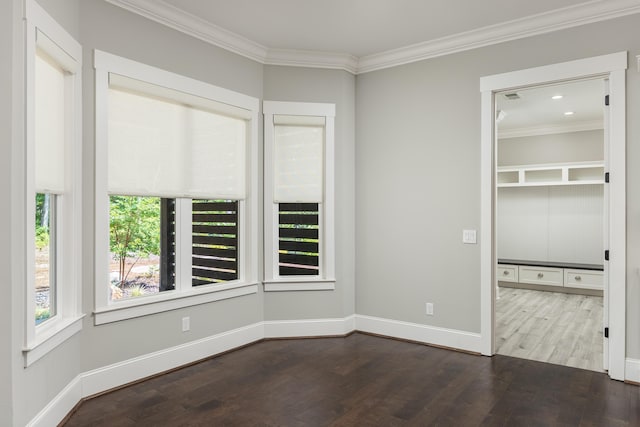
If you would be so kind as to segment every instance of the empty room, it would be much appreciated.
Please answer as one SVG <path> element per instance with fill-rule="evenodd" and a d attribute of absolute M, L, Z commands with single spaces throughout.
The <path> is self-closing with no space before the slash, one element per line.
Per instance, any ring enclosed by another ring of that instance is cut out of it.
<path fill-rule="evenodd" d="M 640 0 L 447 1 L 143 0 L 7 0 L 0 2 L 0 187 L 6 199 L 0 214 L 0 269 L 5 272 L 0 314 L 0 426 L 111 425 L 604 425 L 640 425 L 640 181 Z"/>

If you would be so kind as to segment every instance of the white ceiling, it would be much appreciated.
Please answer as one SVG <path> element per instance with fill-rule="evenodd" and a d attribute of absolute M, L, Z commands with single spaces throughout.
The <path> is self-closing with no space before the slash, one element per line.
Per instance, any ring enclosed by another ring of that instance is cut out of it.
<path fill-rule="evenodd" d="M 498 122 L 498 138 L 535 135 L 585 130 L 602 129 L 604 124 L 604 79 L 592 79 L 587 80 L 506 92 L 496 94 L 496 109 L 504 113 L 504 118 Z M 505 94 L 518 93 L 519 99 L 514 100 L 508 99 Z M 561 95 L 562 99 L 551 99 L 555 95 Z M 565 112 L 573 112 L 573 115 L 565 115 Z"/>
<path fill-rule="evenodd" d="M 220 47 L 265 64 L 341 69 L 357 74 L 512 40 L 614 18 L 640 12 L 640 0 L 362 0 L 104 0 Z"/>
<path fill-rule="evenodd" d="M 165 2 L 186 12 L 270 48 L 320 51 L 346 53 L 359 57 L 403 47 L 529 16 L 587 2 L 582 0 L 350 0 L 165 0 Z"/>

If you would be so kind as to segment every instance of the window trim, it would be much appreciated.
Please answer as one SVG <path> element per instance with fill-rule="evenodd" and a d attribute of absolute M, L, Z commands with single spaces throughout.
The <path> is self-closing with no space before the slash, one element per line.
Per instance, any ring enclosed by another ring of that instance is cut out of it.
<path fill-rule="evenodd" d="M 334 217 L 335 157 L 335 104 L 322 103 L 263 101 L 264 127 L 264 263 L 265 277 L 263 281 L 265 291 L 335 290 L 335 221 Z M 274 128 L 273 115 L 316 116 L 325 118 L 324 200 L 319 204 L 320 241 L 319 250 L 320 271 L 318 276 L 280 276 L 278 266 L 278 204 L 274 202 L 274 164 L 273 160 L 274 144 Z"/>
<path fill-rule="evenodd" d="M 152 314 L 233 297 L 257 293 L 258 233 L 257 192 L 258 184 L 257 170 L 259 100 L 256 98 L 102 51 L 94 49 L 95 87 L 95 245 L 95 276 L 94 323 L 98 325 Z M 191 222 L 180 219 L 190 215 L 190 199 L 176 197 L 176 231 L 182 230 L 176 237 L 176 289 L 134 299 L 110 301 L 108 296 L 109 230 L 109 198 L 107 190 L 108 104 L 109 78 L 110 72 L 119 75 L 241 108 L 248 112 L 247 178 L 247 194 L 245 199 L 239 201 L 239 249 L 238 253 L 239 267 L 239 279 L 235 281 L 196 287 L 191 287 Z M 188 277 L 190 283 L 180 282 L 179 277 Z"/>
<path fill-rule="evenodd" d="M 24 367 L 29 366 L 82 329 L 81 280 L 82 239 L 81 235 L 82 151 L 82 46 L 33 0 L 28 0 L 25 5 L 26 30 L 25 49 L 25 76 L 26 122 L 25 165 L 26 228 L 25 232 L 26 268 L 25 333 L 23 351 Z M 54 241 L 56 254 L 56 314 L 41 324 L 35 325 L 34 317 L 35 309 L 35 232 L 33 222 L 35 214 L 35 62 L 37 49 L 43 50 L 68 74 L 65 78 L 66 104 L 65 109 L 66 149 L 65 162 L 67 189 L 65 194 L 58 197 L 55 215 L 57 237 Z M 37 34 L 43 34 L 43 38 L 38 40 Z"/>

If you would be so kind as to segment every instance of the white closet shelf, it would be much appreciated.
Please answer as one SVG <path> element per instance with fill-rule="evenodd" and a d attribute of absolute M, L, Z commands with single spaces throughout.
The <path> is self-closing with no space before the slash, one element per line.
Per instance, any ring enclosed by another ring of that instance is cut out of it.
<path fill-rule="evenodd" d="M 555 164 L 533 165 L 505 166 L 497 168 L 497 187 L 503 187 L 545 186 L 556 185 L 573 185 L 604 184 L 604 162 L 599 161 L 597 162 L 584 162 Z"/>

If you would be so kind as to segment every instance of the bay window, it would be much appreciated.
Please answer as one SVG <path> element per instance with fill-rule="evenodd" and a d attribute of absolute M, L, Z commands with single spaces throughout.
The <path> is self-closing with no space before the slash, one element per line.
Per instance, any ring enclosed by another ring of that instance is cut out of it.
<path fill-rule="evenodd" d="M 96 324 L 104 323 L 194 304 L 256 292 L 257 264 L 255 195 L 258 103 L 257 99 L 96 50 L 96 259 Z"/>
<path fill-rule="evenodd" d="M 81 66 L 82 50 L 79 44 L 34 1 L 28 0 L 26 4 L 25 82 L 26 92 L 25 160 L 26 206 L 26 332 L 23 355 L 26 367 L 79 331 L 82 325 L 80 299 L 81 217 Z"/>
<path fill-rule="evenodd" d="M 334 198 L 333 155 L 335 106 L 331 104 L 280 102 L 265 101 L 263 105 L 264 115 L 265 162 L 265 291 L 303 290 L 329 290 L 335 287 L 334 266 Z"/>

